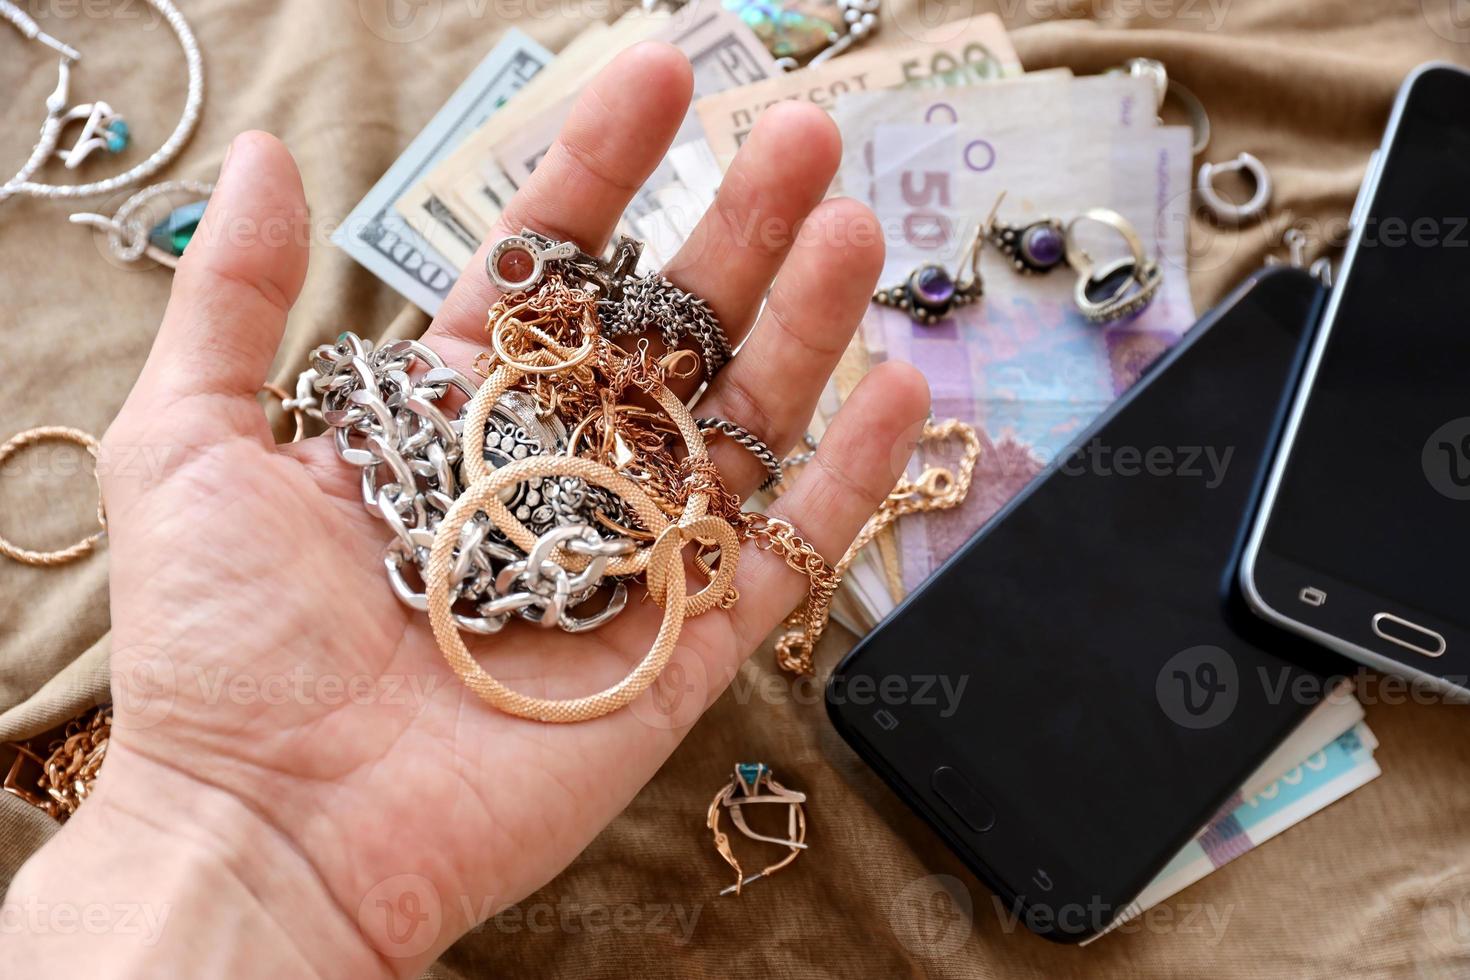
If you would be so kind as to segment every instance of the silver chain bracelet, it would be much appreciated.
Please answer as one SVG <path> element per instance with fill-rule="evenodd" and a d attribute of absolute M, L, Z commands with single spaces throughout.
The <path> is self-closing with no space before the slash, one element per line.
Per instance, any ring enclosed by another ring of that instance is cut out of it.
<path fill-rule="evenodd" d="M 445 400 L 452 390 L 470 399 L 479 387 L 418 341 L 398 340 L 377 348 L 350 332 L 314 351 L 311 368 L 299 377 L 293 406 L 319 416 L 331 428 L 339 457 L 360 468 L 362 503 L 395 533 L 383 559 L 392 592 L 408 607 L 426 612 L 428 599 L 422 588 L 435 531 L 462 490 L 459 475 L 463 418 L 445 411 Z M 455 616 L 460 629 L 479 634 L 497 633 L 513 615 L 573 633 L 593 629 L 617 615 L 627 605 L 627 585 L 614 579 L 605 591 L 604 573 L 608 560 L 633 552 L 636 543 L 624 536 L 605 536 L 596 529 L 607 521 L 627 521 L 622 509 L 603 492 L 576 478 L 550 477 L 515 485 L 501 500 L 539 536 L 534 548 L 526 555 L 504 538 L 484 514 L 477 514 L 461 529 L 451 579 L 451 596 L 468 611 Z M 566 434 L 539 417 L 532 397 L 513 391 L 498 403 L 487 426 L 485 456 L 494 465 L 565 449 Z M 590 560 L 584 569 L 572 574 L 552 559 L 558 547 Z M 600 591 L 609 592 L 606 604 L 594 614 L 578 615 L 573 611 Z"/>

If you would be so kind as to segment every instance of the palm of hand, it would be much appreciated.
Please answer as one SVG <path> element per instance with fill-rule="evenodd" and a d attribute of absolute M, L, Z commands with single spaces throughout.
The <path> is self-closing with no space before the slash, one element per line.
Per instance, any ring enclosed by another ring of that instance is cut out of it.
<path fill-rule="evenodd" d="M 774 557 L 746 546 L 736 583 L 742 598 L 732 611 L 714 610 L 686 623 L 665 681 L 626 709 L 585 724 L 545 725 L 496 712 L 464 688 L 440 655 L 426 617 L 397 603 L 385 581 L 381 559 L 390 531 L 362 507 L 355 468 L 341 465 L 328 438 L 276 449 L 255 399 L 305 267 L 305 247 L 211 236 L 232 221 L 304 223 L 299 181 L 281 145 L 258 134 L 237 141 L 196 244 L 180 269 L 168 313 L 145 372 L 105 441 L 101 468 L 111 528 L 115 732 L 99 794 L 131 772 L 168 772 L 253 814 L 318 881 L 337 914 L 363 928 L 366 943 L 410 970 L 474 923 L 448 921 L 427 941 L 397 939 L 360 915 L 383 888 L 428 888 L 452 914 L 455 895 L 515 902 L 558 872 L 627 804 L 760 641 L 801 598 L 806 584 Z M 818 203 L 836 165 L 835 133 L 823 115 L 795 107 L 768 114 L 733 167 L 717 206 L 670 269 L 673 279 L 709 298 L 734 342 L 751 330 L 747 346 L 705 394 L 695 414 L 731 417 L 782 451 L 801 434 L 825 379 L 863 310 L 881 257 L 881 239 L 866 212 L 849 202 Z M 632 187 L 658 162 L 688 103 L 688 67 L 672 49 L 643 45 L 612 63 L 578 106 L 561 139 L 509 210 L 501 234 L 528 224 L 596 249 L 605 240 Z M 859 388 L 824 442 L 817 461 L 777 506 L 832 560 L 897 477 L 925 411 L 922 381 L 892 365 Z M 473 648 L 490 672 L 513 689 L 556 699 L 591 693 L 623 677 L 644 655 L 664 611 L 636 591 L 625 613 L 594 633 L 571 635 L 518 623 Z M 424 340 L 462 371 L 485 346 L 479 335 L 491 288 L 473 273 L 458 285 Z M 737 446 L 716 442 L 711 449 L 735 491 L 748 494 L 761 479 L 760 467 Z M 818 227 L 824 234 L 777 245 L 739 239 L 740 219 Z M 162 463 L 148 474 L 108 465 L 126 455 Z M 761 293 L 780 268 L 772 298 L 754 327 Z M 650 74 L 667 82 L 648 96 Z"/>

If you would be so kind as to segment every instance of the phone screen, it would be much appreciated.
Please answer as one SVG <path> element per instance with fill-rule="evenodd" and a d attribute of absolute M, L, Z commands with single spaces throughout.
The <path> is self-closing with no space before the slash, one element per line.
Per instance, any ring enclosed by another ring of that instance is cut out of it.
<path fill-rule="evenodd" d="M 948 841 L 1001 897 L 1047 913 L 1027 925 L 1053 938 L 1078 940 L 1104 927 L 1203 825 L 1315 702 L 1321 678 L 1295 663 L 1297 640 L 1250 617 L 1232 593 L 1236 555 L 1281 425 L 1322 291 L 1312 278 L 1293 269 L 1259 274 L 1215 321 L 1197 326 L 1161 364 L 840 664 L 828 687 L 829 712 L 845 737 Z"/>
<path fill-rule="evenodd" d="M 1362 220 L 1361 239 L 1340 288 L 1342 292 L 1272 507 L 1262 550 L 1301 567 L 1297 588 L 1314 585 L 1314 578 L 1346 584 L 1391 601 L 1391 608 L 1420 613 L 1470 629 L 1470 603 L 1465 602 L 1465 566 L 1470 547 L 1470 251 L 1470 75 L 1440 70 L 1421 75 L 1407 99 L 1397 133 L 1383 160 L 1378 189 Z M 1327 607 L 1337 597 L 1324 585 Z"/>

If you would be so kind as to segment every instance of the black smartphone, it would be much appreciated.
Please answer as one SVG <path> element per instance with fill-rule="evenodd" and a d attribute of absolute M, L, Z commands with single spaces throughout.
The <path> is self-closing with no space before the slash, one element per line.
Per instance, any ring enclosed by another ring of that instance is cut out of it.
<path fill-rule="evenodd" d="M 1234 587 L 1245 527 L 1259 493 L 1323 297 L 1318 281 L 1298 269 L 1261 270 L 1196 325 L 1160 362 L 839 664 L 825 692 L 829 715 L 840 733 L 1032 930 L 1057 941 L 1081 941 L 1104 930 L 1307 714 L 1327 685 L 1326 674 L 1296 660 L 1304 644 L 1250 616 Z"/>
<path fill-rule="evenodd" d="M 1461 291 L 1470 272 L 1470 71 L 1432 64 L 1416 70 L 1403 84 L 1382 146 L 1373 156 L 1355 210 L 1353 234 L 1305 376 L 1242 568 L 1242 585 L 1254 610 L 1271 621 L 1376 668 L 1418 679 L 1441 690 L 1470 689 L 1470 606 L 1466 593 L 1470 535 L 1470 302 Z"/>

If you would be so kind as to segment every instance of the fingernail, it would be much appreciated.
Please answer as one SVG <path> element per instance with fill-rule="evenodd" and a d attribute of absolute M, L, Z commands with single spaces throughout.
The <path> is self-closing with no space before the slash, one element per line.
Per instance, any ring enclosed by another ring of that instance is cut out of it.
<path fill-rule="evenodd" d="M 239 137 L 231 140 L 227 147 L 219 168 L 219 179 L 223 181 L 234 149 L 235 142 Z"/>

